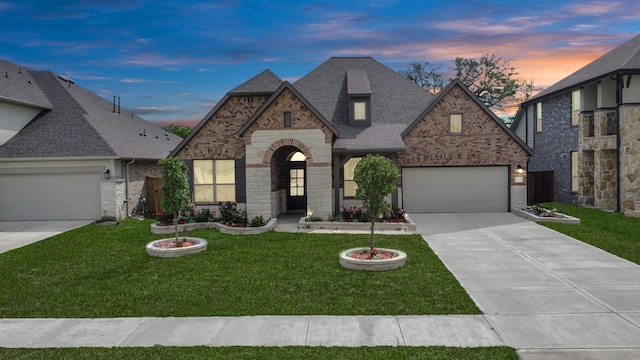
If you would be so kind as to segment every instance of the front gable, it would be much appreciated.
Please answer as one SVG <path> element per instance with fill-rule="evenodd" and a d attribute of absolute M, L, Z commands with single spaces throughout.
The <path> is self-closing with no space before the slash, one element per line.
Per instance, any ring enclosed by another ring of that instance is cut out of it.
<path fill-rule="evenodd" d="M 243 139 L 235 134 L 257 111 L 267 100 L 267 95 L 259 95 L 255 96 L 226 96 L 203 120 L 183 142 L 173 155 L 183 159 L 238 159 L 245 157 L 245 148 Z"/>
<path fill-rule="evenodd" d="M 431 105 L 425 111 L 403 134 L 403 138 L 407 151 L 399 155 L 399 162 L 401 166 L 471 166 L 503 164 L 524 165 L 529 154 L 528 147 L 518 138 L 468 91 L 461 83 L 454 81 L 440 93 Z M 450 131 L 450 115 L 461 115 L 462 121 L 462 128 L 460 133 L 454 133 Z"/>
<path fill-rule="evenodd" d="M 324 133 L 325 139 L 325 143 L 331 143 L 334 135 L 337 135 L 338 131 L 328 122 L 289 84 L 285 83 L 272 96 L 235 134 L 243 137 L 246 145 L 251 144 L 251 135 L 258 130 L 306 130 L 319 129 Z M 290 118 L 285 127 L 285 113 L 289 113 Z"/>

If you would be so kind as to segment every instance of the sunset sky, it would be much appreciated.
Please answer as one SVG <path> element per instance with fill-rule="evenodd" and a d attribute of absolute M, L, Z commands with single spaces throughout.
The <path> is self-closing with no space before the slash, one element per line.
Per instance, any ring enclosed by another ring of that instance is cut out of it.
<path fill-rule="evenodd" d="M 285 80 L 293 82 L 332 56 L 371 56 L 394 70 L 405 69 L 409 61 L 416 60 L 441 64 L 443 70 L 449 70 L 455 57 L 477 57 L 486 52 L 513 59 L 521 78 L 533 81 L 537 89 L 549 86 L 640 32 L 640 0 L 589 1 L 549 0 L 527 1 L 454 0 L 444 1 L 399 1 L 389 0 L 349 1 L 204 1 L 182 0 L 158 1 L 134 0 L 64 0 L 53 3 L 48 0 L 0 0 L 0 58 L 36 70 L 48 70 L 70 77 L 79 84 L 110 100 L 120 95 L 122 106 L 153 122 L 163 125 L 174 122 L 197 123 L 229 90 L 268 68 Z"/>

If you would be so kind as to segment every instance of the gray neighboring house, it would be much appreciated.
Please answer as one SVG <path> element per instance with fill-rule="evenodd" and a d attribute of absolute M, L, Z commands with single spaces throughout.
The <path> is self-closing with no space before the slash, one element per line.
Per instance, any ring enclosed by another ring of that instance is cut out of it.
<path fill-rule="evenodd" d="M 189 168 L 193 200 L 198 207 L 215 207 L 224 202 L 234 202 L 247 209 L 249 216 L 275 217 L 282 213 L 314 214 L 323 217 L 340 212 L 341 207 L 358 205 L 355 195 L 356 185 L 353 179 L 353 170 L 358 161 L 367 154 L 381 154 L 391 159 L 401 171 L 402 177 L 390 199 L 392 204 L 413 212 L 455 212 L 508 211 L 525 205 L 526 180 L 522 174 L 531 150 L 459 81 L 453 81 L 435 96 L 374 59 L 366 57 L 344 58 L 335 57 L 329 59 L 291 85 L 269 70 L 265 70 L 227 93 L 171 154 L 185 161 Z"/>
<path fill-rule="evenodd" d="M 528 186 L 528 198 L 530 203 L 556 201 L 624 212 L 631 215 L 640 214 L 640 209 L 633 203 L 640 198 L 640 36 L 639 34 L 523 103 L 511 128 L 536 152 L 529 161 Z"/>
<path fill-rule="evenodd" d="M 140 195 L 145 193 L 145 183 L 162 176 L 156 162 L 167 156 L 182 139 L 169 133 L 76 84 L 71 80 L 47 71 L 34 71 L 0 59 L 0 169 L 0 220 L 121 219 L 134 210 Z"/>

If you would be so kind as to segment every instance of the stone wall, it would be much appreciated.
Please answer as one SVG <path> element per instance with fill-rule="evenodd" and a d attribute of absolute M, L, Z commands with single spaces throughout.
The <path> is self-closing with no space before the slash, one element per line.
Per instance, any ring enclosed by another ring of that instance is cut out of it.
<path fill-rule="evenodd" d="M 639 211 L 640 209 L 635 208 L 634 200 L 640 200 L 640 106 L 636 105 L 625 105 L 620 107 L 620 116 L 621 120 L 620 125 L 621 146 L 620 161 L 621 197 L 622 209 L 625 213 L 631 210 Z"/>
<path fill-rule="evenodd" d="M 617 161 L 616 150 L 596 150 L 594 158 L 594 206 L 600 209 L 615 210 L 617 206 L 616 193 L 617 195 L 617 172 L 616 165 Z"/>
<path fill-rule="evenodd" d="M 454 87 L 410 132 L 404 139 L 408 151 L 398 154 L 398 163 L 401 167 L 410 166 L 470 166 L 493 165 L 511 165 L 513 172 L 511 177 L 512 195 L 512 207 L 520 207 L 526 204 L 526 175 L 516 174 L 518 164 L 526 169 L 528 154 L 502 127 L 459 87 Z M 462 113 L 462 134 L 453 134 L 449 132 L 450 114 L 459 114 Z M 523 177 L 522 182 L 516 182 L 516 177 Z"/>
<path fill-rule="evenodd" d="M 535 154 L 531 158 L 529 164 L 529 171 L 554 171 L 554 189 L 555 201 L 566 203 L 577 204 L 578 194 L 571 191 L 571 151 L 578 151 L 578 126 L 572 126 L 572 120 L 571 92 L 542 101 L 542 132 L 534 133 Z"/>

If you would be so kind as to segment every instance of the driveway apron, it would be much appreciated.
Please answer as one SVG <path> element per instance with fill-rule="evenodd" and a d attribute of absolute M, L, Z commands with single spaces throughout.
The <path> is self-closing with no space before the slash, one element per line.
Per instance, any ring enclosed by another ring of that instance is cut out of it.
<path fill-rule="evenodd" d="M 88 224 L 92 222 L 91 220 L 59 220 L 55 221 L 0 221 L 0 254 L 56 235 Z"/>
<path fill-rule="evenodd" d="M 411 214 L 418 227 L 417 230 L 455 276 L 485 314 L 486 318 L 506 344 L 518 349 L 521 359 L 556 358 L 622 358 L 640 358 L 640 266 L 545 227 L 508 213 L 487 213 L 453 214 Z"/>

